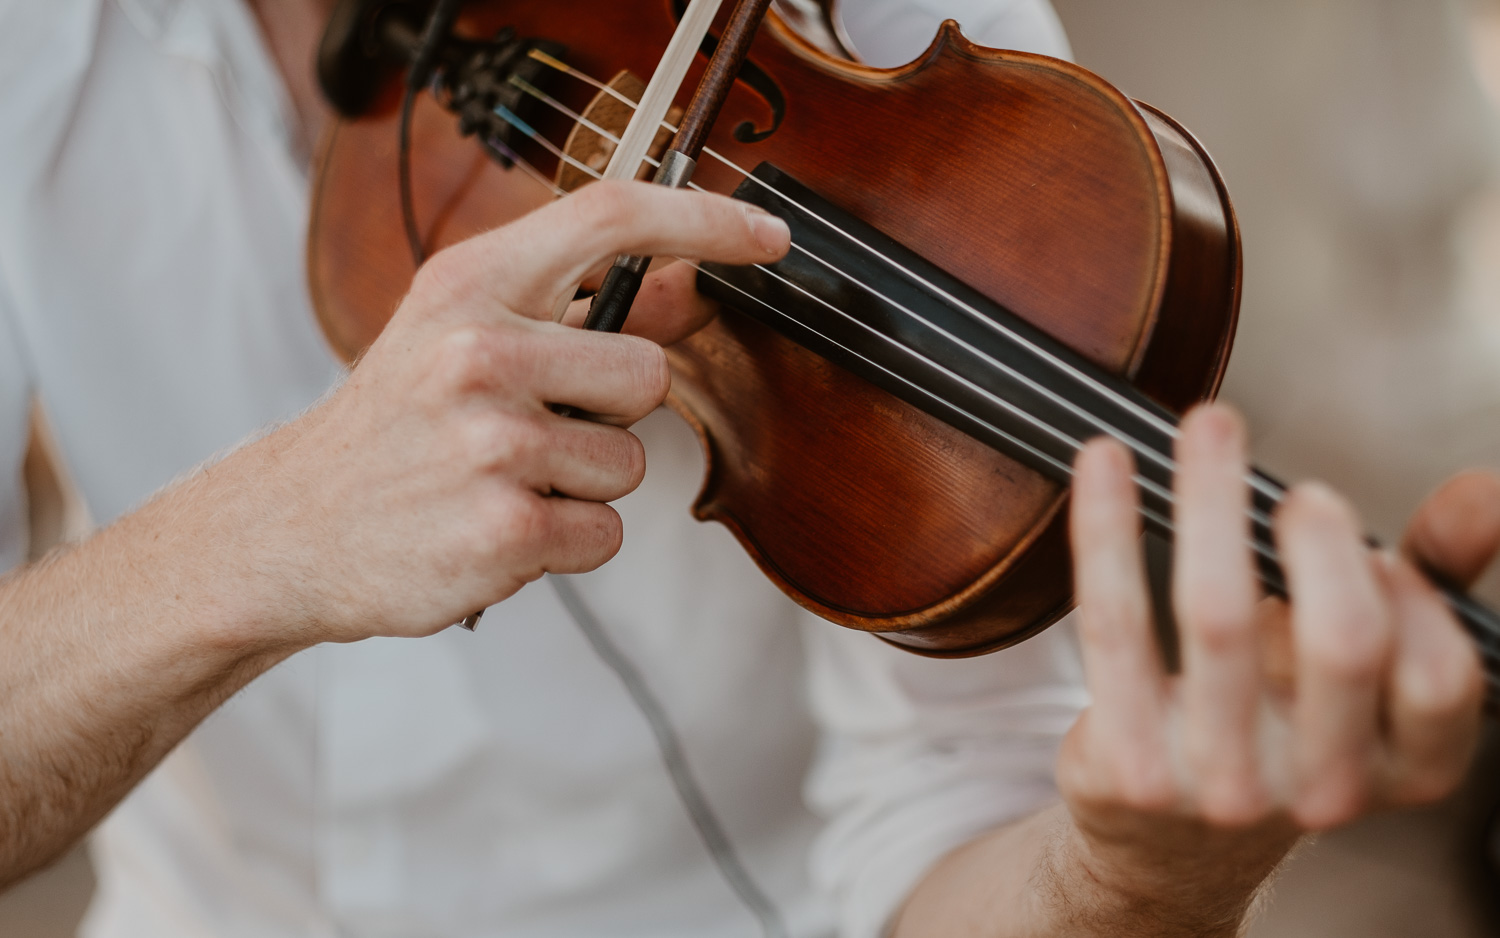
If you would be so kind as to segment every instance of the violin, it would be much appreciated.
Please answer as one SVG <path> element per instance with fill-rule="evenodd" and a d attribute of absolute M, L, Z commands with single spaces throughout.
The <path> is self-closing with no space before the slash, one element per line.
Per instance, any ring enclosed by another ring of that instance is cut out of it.
<path fill-rule="evenodd" d="M 768 577 L 796 601 L 825 618 L 923 655 L 953 657 L 993 652 L 1045 629 L 1073 606 L 1065 511 L 1072 457 L 1087 439 L 1107 432 L 1134 450 L 1145 527 L 1170 537 L 1176 415 L 1217 392 L 1231 351 L 1240 299 L 1241 245 L 1231 197 L 1209 154 L 1181 124 L 1072 63 L 972 44 L 950 20 L 916 61 L 892 70 L 853 62 L 822 6 L 809 0 L 774 0 L 707 134 L 692 184 L 755 203 L 788 221 L 794 246 L 781 262 L 750 267 L 700 266 L 698 288 L 723 306 L 713 324 L 669 350 L 673 406 L 699 434 L 708 468 L 693 514 L 726 524 Z M 600 176 L 684 10 L 680 0 L 486 0 L 466 4 L 416 96 L 400 70 L 426 26 L 430 4 L 345 0 L 330 23 L 319 62 L 325 88 L 342 116 L 327 133 L 316 163 L 308 245 L 311 296 L 327 339 L 350 361 L 374 340 L 406 291 L 421 256 L 515 218 Z M 1252 470 L 1248 529 L 1266 590 L 1286 595 L 1269 524 L 1285 487 Z M 1480 646 L 1492 692 L 1500 685 L 1500 617 L 1455 589 L 1444 595 Z M 678 103 L 701 81 L 717 40 L 708 36 Z"/>

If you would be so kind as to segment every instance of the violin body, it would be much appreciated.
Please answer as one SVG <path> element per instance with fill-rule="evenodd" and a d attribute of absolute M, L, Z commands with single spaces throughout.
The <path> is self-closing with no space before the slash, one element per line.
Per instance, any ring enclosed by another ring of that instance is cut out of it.
<path fill-rule="evenodd" d="M 750 52 L 759 87 L 740 82 L 731 92 L 707 146 L 747 171 L 766 161 L 1175 413 L 1215 394 L 1228 361 L 1239 304 L 1240 245 L 1230 198 L 1208 155 L 1181 126 L 1077 66 L 1037 56 L 981 48 L 946 23 L 920 60 L 894 70 L 874 69 L 836 57 L 800 37 L 773 10 Z M 671 403 L 698 430 L 708 469 L 693 512 L 728 525 L 763 570 L 789 595 L 821 616 L 927 655 L 970 655 L 1005 647 L 1047 626 L 1072 607 L 1065 486 L 882 390 L 733 309 L 669 352 L 674 377 Z M 351 359 L 376 338 L 412 279 L 396 188 L 396 80 L 368 115 L 337 124 L 321 149 L 309 239 L 309 272 L 315 306 L 332 344 Z M 428 99 L 415 114 L 412 159 L 419 227 L 432 250 L 517 217 L 553 197 L 517 169 L 503 169 L 455 129 L 453 118 Z M 462 28 L 480 36 L 504 26 L 565 44 L 569 64 L 606 82 L 623 69 L 647 77 L 676 25 L 670 0 L 491 1 L 468 6 Z M 705 154 L 693 181 L 726 194 L 743 182 L 742 172 Z M 578 112 L 588 107 L 594 89 L 561 77 L 547 92 Z M 560 142 L 572 121 L 554 112 L 537 118 L 536 129 Z M 535 147 L 522 152 L 546 172 L 558 161 Z M 702 70 L 702 56 L 685 85 L 684 100 Z"/>

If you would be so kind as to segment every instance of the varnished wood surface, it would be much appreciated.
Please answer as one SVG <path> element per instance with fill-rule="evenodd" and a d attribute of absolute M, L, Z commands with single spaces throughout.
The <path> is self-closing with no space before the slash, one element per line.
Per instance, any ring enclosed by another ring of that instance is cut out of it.
<path fill-rule="evenodd" d="M 1114 373 L 1134 375 L 1146 392 L 1177 409 L 1216 390 L 1229 350 L 1237 304 L 1238 240 L 1226 194 L 1206 155 L 1172 122 L 1138 107 L 1096 76 L 1064 62 L 974 47 L 950 23 L 920 61 L 902 69 L 878 70 L 838 61 L 794 37 L 772 13 L 749 58 L 777 82 L 788 102 L 783 125 L 763 142 L 741 143 L 730 131 L 744 120 L 769 128 L 771 108 L 743 84 L 735 85 L 708 145 L 748 171 L 766 159 Z M 710 468 L 695 512 L 730 525 L 763 569 L 794 598 L 840 624 L 875 631 L 923 653 L 963 654 L 996 648 L 1045 626 L 1069 607 L 1070 577 L 1062 529 L 1066 495 L 1057 485 L 732 312 L 673 351 L 674 399 L 704 437 Z M 394 96 L 377 115 L 341 126 L 326 148 L 309 248 L 314 297 L 331 339 L 352 356 L 377 335 L 410 280 L 395 191 Z M 571 65 L 607 80 L 623 69 L 648 75 L 674 27 L 667 1 L 584 0 L 544 5 L 508 0 L 475 6 L 466 27 L 481 32 L 504 24 L 567 44 Z M 434 248 L 515 217 L 548 196 L 542 186 L 489 164 L 451 131 L 452 121 L 429 102 L 417 114 L 417 204 Z M 711 190 L 731 191 L 741 174 L 705 154 L 694 179 Z M 587 86 L 559 75 L 551 92 L 579 111 L 595 96 Z M 538 116 L 537 125 L 559 144 L 571 129 L 561 116 Z M 537 147 L 522 151 L 549 173 L 555 162 Z M 701 74 L 701 56 L 680 102 Z"/>

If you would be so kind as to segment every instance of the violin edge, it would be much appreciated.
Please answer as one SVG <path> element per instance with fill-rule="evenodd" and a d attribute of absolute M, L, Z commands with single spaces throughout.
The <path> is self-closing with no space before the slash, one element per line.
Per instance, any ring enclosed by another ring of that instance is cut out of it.
<path fill-rule="evenodd" d="M 1154 146 L 1153 159 L 1164 200 L 1163 249 L 1150 304 L 1126 372 L 1151 396 L 1175 412 L 1215 395 L 1224 377 L 1237 325 L 1243 272 L 1238 219 L 1222 176 L 1205 147 L 1180 124 L 1153 107 L 1121 97 Z M 704 447 L 708 470 L 693 510 L 697 518 L 725 523 L 766 575 L 801 606 L 838 625 L 872 633 L 903 650 L 930 657 L 968 657 L 1000 650 L 1037 634 L 1067 614 L 1073 606 L 1065 490 L 1058 493 L 1042 519 L 1026 537 L 963 588 L 937 602 L 903 612 L 875 614 L 850 609 L 809 594 L 758 543 L 751 530 L 721 498 L 714 475 L 723 455 L 713 452 L 711 438 L 688 396 L 676 393 L 672 404 L 691 424 Z M 1159 374 L 1169 364 L 1179 376 L 1185 359 L 1202 378 L 1196 385 L 1174 387 Z"/>

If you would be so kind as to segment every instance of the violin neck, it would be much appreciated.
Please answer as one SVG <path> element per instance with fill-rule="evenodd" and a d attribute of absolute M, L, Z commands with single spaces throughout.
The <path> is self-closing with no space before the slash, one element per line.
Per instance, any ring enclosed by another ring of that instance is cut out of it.
<path fill-rule="evenodd" d="M 734 193 L 789 222 L 794 249 L 776 264 L 745 267 L 703 264 L 699 289 L 933 416 L 1064 485 L 1071 483 L 1073 457 L 1087 440 L 1107 433 L 1134 451 L 1141 513 L 1147 528 L 1169 539 L 1173 536 L 1174 443 L 1179 418 L 1123 380 L 1109 374 L 876 229 L 845 212 L 772 165 L 763 162 Z M 1287 487 L 1266 473 L 1254 469 L 1246 476 L 1250 487 L 1249 532 L 1260 578 L 1267 592 L 1285 598 L 1288 589 L 1273 539 L 1272 520 Z M 1450 605 L 1480 647 L 1494 699 L 1500 699 L 1500 616 L 1463 592 L 1439 584 Z"/>

